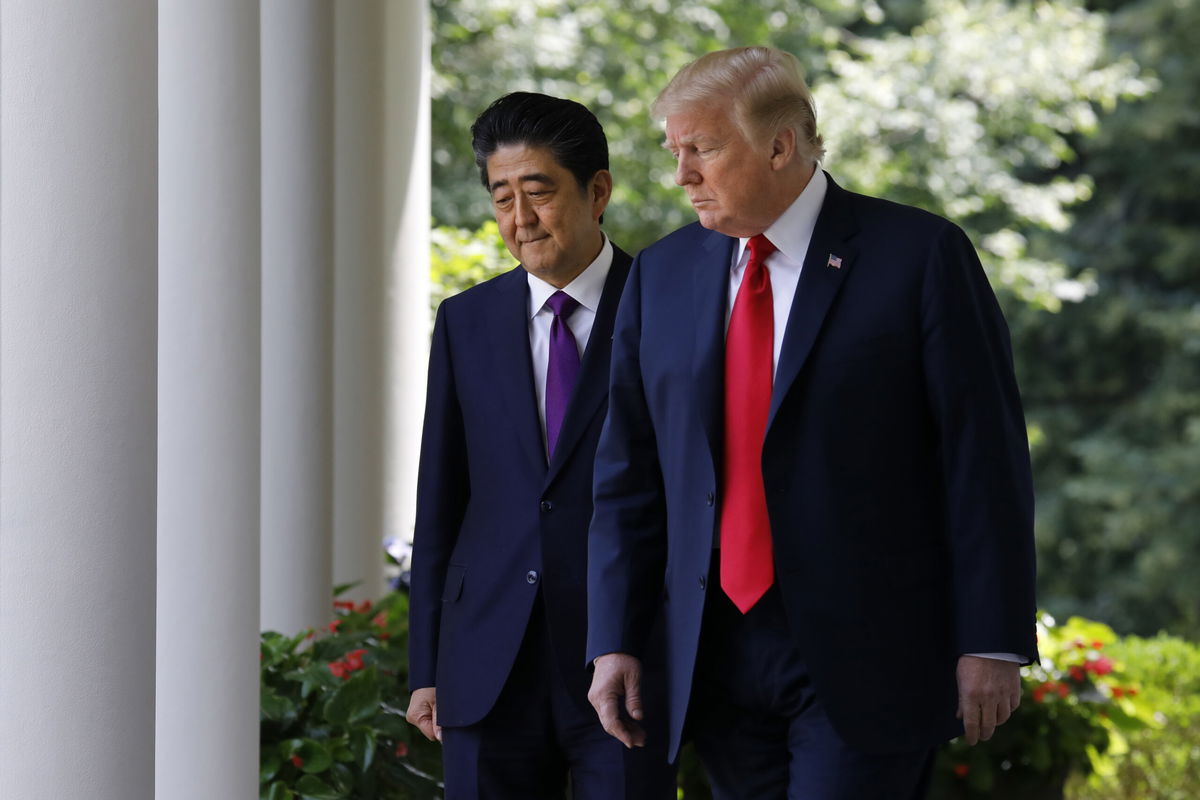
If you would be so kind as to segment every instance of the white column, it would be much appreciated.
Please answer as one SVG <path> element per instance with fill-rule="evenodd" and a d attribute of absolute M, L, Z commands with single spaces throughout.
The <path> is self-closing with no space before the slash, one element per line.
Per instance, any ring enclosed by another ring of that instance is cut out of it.
<path fill-rule="evenodd" d="M 357 600 L 379 597 L 384 590 L 382 541 L 383 537 L 385 398 L 385 276 L 390 253 L 383 245 L 384 93 L 382 83 L 383 70 L 384 16 L 381 0 L 335 4 L 334 263 L 334 306 L 333 577 L 335 584 L 362 583 L 345 596 Z"/>
<path fill-rule="evenodd" d="M 263 256 L 262 381 L 262 541 L 261 627 L 288 633 L 327 623 L 331 617 L 332 547 L 332 234 L 332 7 L 323 0 L 263 0 L 262 5 L 262 252 Z"/>
<path fill-rule="evenodd" d="M 159 28 L 160 110 L 159 551 L 156 797 L 172 800 L 257 797 L 258 757 L 258 639 L 260 391 L 260 233 L 259 16 L 257 4 L 236 0 L 161 0 Z"/>
<path fill-rule="evenodd" d="M 6 798 L 96 797 L 147 800 L 153 797 L 155 553 L 156 120 L 155 3 L 151 0 L 110 0 L 102 12 L 76 0 L 6 0 L 0 7 L 0 422 L 0 795 Z"/>
<path fill-rule="evenodd" d="M 429 297 L 430 143 L 430 49 L 426 3 L 389 3 L 386 7 L 386 165 L 385 230 L 392 261 L 389 279 L 389 424 L 388 437 L 386 534 L 411 539 L 414 521 L 416 477 L 424 403 L 430 327 Z"/>

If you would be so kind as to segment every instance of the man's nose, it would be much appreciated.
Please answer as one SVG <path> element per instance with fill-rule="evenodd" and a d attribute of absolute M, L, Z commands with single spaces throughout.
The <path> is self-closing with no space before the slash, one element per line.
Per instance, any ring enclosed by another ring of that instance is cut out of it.
<path fill-rule="evenodd" d="M 518 195 L 514 201 L 514 219 L 516 223 L 521 226 L 528 227 L 536 224 L 538 220 L 536 213 L 532 204 L 529 199 Z"/>
<path fill-rule="evenodd" d="M 678 158 L 674 178 L 677 185 L 683 186 L 699 182 L 699 175 L 693 167 L 691 161 L 691 157 L 685 154 L 681 154 Z"/>

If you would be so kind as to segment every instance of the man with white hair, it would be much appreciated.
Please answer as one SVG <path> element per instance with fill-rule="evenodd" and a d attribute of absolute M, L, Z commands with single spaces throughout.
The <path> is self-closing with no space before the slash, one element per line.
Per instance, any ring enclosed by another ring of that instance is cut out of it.
<path fill-rule="evenodd" d="M 615 326 L 608 416 L 597 452 L 589 558 L 588 656 L 595 664 L 590 698 L 607 731 L 631 747 L 642 743 L 641 649 L 658 603 L 665 603 L 668 649 L 670 754 L 685 737 L 694 739 L 718 799 L 895 800 L 924 796 L 936 744 L 956 735 L 986 741 L 1020 701 L 1019 664 L 1036 657 L 1031 477 L 1025 428 L 1006 325 L 971 244 L 961 228 L 931 213 L 842 190 L 819 166 L 824 153 L 812 100 L 795 57 L 772 48 L 752 47 L 712 53 L 683 68 L 654 103 L 682 185 L 700 219 L 642 251 L 632 267 Z"/>

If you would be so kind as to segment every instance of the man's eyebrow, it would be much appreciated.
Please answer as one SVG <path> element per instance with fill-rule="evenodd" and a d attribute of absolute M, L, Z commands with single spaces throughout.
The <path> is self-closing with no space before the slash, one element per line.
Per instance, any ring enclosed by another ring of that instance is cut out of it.
<path fill-rule="evenodd" d="M 522 175 L 517 179 L 519 183 L 534 182 L 538 182 L 553 185 L 554 181 L 550 176 L 544 173 L 536 172 Z M 489 192 L 493 192 L 497 189 L 508 185 L 510 181 L 502 179 L 492 182 L 489 187 Z"/>

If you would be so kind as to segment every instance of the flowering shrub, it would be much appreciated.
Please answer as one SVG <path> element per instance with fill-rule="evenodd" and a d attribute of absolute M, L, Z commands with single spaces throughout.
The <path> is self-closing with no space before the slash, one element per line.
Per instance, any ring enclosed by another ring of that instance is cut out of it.
<path fill-rule="evenodd" d="M 407 595 L 396 592 L 376 604 L 335 600 L 332 622 L 322 631 L 306 631 L 291 637 L 270 631 L 261 635 L 260 800 L 421 800 L 441 797 L 440 785 L 434 776 L 440 772 L 440 749 L 426 740 L 404 721 L 406 698 Z"/>
<path fill-rule="evenodd" d="M 1109 626 L 1075 616 L 1059 627 L 1050 615 L 1042 613 L 1037 624 L 1041 662 L 1022 668 L 1022 698 L 1020 707 L 1006 723 L 999 727 L 991 740 L 971 748 L 962 738 L 953 740 L 939 756 L 933 798 L 987 798 L 1019 797 L 1026 799 L 1061 797 L 1063 784 L 1071 774 L 1093 774 L 1101 778 L 1115 774 L 1114 757 L 1128 753 L 1127 732 L 1158 724 L 1140 689 L 1125 677 L 1124 665 L 1112 658 L 1105 649 L 1118 639 Z"/>

